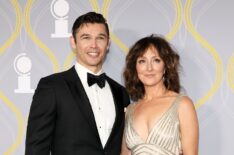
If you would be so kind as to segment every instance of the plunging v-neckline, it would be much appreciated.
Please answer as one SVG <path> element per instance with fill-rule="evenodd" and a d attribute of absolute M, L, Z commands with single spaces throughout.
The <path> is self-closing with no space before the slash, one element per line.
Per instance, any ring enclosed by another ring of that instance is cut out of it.
<path fill-rule="evenodd" d="M 155 123 L 154 121 L 154 124 L 150 130 L 149 129 L 148 135 L 147 135 L 145 140 L 141 137 L 135 129 L 133 122 L 134 118 L 133 119 L 134 115 L 135 107 L 137 105 L 134 105 L 131 111 L 130 116 L 131 122 L 130 120 L 132 130 L 135 132 L 135 133 L 143 143 L 148 143 L 148 141 L 150 137 L 151 136 L 153 131 L 154 131 L 154 129 L 157 125 L 166 115 L 175 104 L 177 100 L 177 98 L 181 95 L 178 95 L 174 100 L 169 107 Z"/>

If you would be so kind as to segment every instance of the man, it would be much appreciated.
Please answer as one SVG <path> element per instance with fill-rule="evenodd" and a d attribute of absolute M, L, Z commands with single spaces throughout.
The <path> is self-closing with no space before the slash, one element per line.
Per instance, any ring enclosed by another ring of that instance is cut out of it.
<path fill-rule="evenodd" d="M 119 155 L 120 151 L 124 124 L 124 107 L 129 104 L 129 99 L 128 95 L 123 87 L 107 76 L 103 74 L 102 65 L 109 48 L 109 30 L 106 21 L 101 14 L 90 12 L 77 18 L 72 29 L 72 37 L 70 38 L 71 46 L 76 53 L 77 62 L 72 68 L 67 71 L 49 76 L 41 79 L 33 98 L 28 123 L 26 139 L 26 155 L 56 155 Z"/>

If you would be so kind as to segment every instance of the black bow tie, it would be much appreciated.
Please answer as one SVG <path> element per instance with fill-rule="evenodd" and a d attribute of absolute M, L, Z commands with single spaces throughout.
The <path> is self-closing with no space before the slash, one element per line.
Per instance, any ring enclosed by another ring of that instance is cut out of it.
<path fill-rule="evenodd" d="M 105 73 L 102 73 L 102 74 L 98 76 L 88 73 L 87 74 L 88 85 L 91 86 L 96 83 L 97 83 L 97 85 L 101 88 L 103 88 L 105 85 L 105 77 L 106 79 Z"/>

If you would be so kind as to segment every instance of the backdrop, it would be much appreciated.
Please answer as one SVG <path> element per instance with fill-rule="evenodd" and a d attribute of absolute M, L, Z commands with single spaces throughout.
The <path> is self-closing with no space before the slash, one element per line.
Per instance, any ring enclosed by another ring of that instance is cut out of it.
<path fill-rule="evenodd" d="M 0 3 L 0 154 L 7 155 L 23 155 L 25 146 L 25 135 L 28 116 L 33 94 L 40 78 L 56 72 L 60 72 L 69 68 L 74 64 L 74 55 L 69 44 L 69 39 L 71 28 L 74 21 L 78 16 L 89 11 L 94 11 L 102 13 L 107 19 L 110 25 L 111 43 L 111 48 L 104 66 L 105 71 L 112 77 L 119 82 L 123 84 L 122 75 L 126 54 L 130 46 L 138 39 L 154 33 L 163 35 L 174 45 L 181 57 L 181 64 L 182 68 L 180 72 L 183 91 L 192 98 L 196 107 L 199 119 L 200 130 L 199 151 L 199 155 L 233 155 L 234 149 L 234 103 L 234 38 L 234 22 L 233 18 L 234 12 L 234 1 L 230 0 L 34 0 L 1 0 Z"/>

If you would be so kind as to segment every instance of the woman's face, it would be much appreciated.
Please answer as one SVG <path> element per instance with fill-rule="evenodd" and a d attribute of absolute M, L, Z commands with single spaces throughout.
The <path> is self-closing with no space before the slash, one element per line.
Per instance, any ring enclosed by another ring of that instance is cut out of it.
<path fill-rule="evenodd" d="M 165 66 L 163 61 L 159 55 L 157 50 L 153 47 L 149 47 L 143 55 L 137 58 L 136 65 L 137 74 L 139 79 L 143 84 L 145 86 L 154 86 L 159 84 L 163 84 L 163 76 L 165 71 L 164 66 Z"/>

